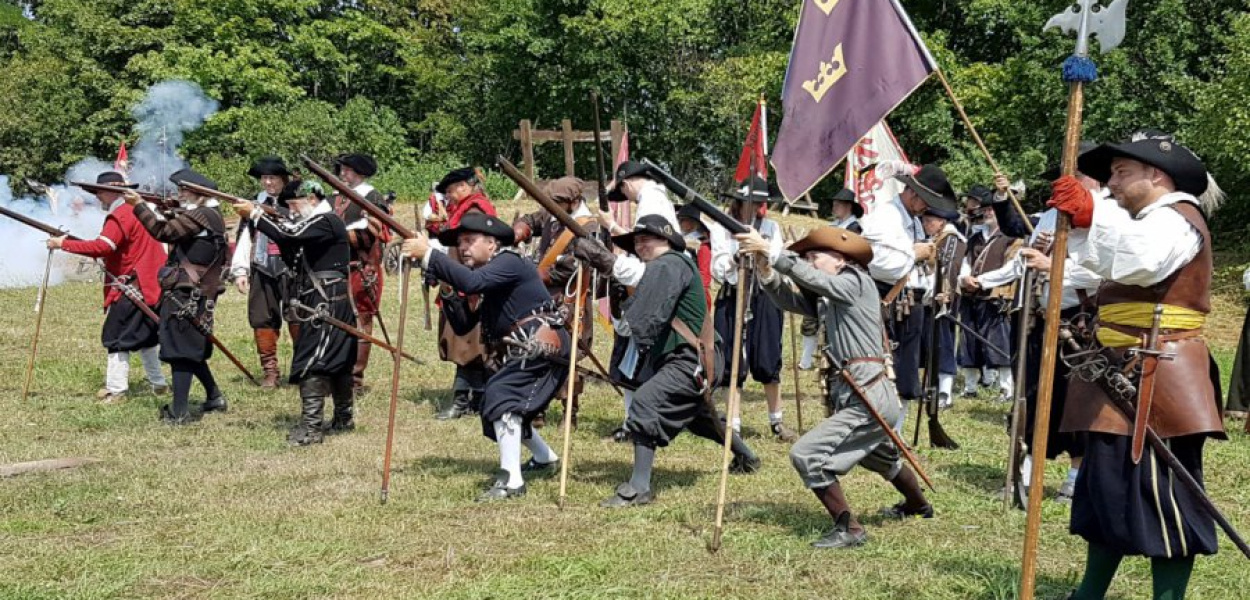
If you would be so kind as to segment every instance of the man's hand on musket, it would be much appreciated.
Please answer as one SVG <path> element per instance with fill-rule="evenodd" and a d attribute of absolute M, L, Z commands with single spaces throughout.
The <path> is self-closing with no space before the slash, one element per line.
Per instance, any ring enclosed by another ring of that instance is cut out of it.
<path fill-rule="evenodd" d="M 746 233 L 734 234 L 739 246 L 739 254 L 742 259 L 752 259 L 754 263 L 754 269 L 757 275 L 766 281 L 772 278 L 772 266 L 769 254 L 770 250 L 770 244 L 756 229 L 752 229 Z"/>
<path fill-rule="evenodd" d="M 1034 248 L 1023 248 L 1020 252 L 1026 266 L 1033 269 L 1044 272 L 1049 272 L 1051 265 L 1051 260 L 1050 256 Z"/>
<path fill-rule="evenodd" d="M 430 243 L 426 234 L 422 232 L 418 232 L 415 237 L 404 240 L 402 247 L 402 253 L 411 259 L 422 261 L 430 251 Z"/>
<path fill-rule="evenodd" d="M 63 235 L 58 237 L 53 237 L 46 240 L 46 247 L 51 250 L 61 249 L 65 240 L 66 240 L 67 236 Z"/>
<path fill-rule="evenodd" d="M 981 289 L 980 282 L 976 278 L 971 275 L 966 275 L 961 280 L 961 285 L 965 290 L 972 291 L 976 291 Z"/>
<path fill-rule="evenodd" d="M 255 204 L 249 201 L 244 201 L 242 202 L 232 203 L 232 207 L 237 214 L 243 219 L 250 219 L 252 214 L 256 209 Z"/>
<path fill-rule="evenodd" d="M 752 229 L 746 233 L 734 234 L 739 246 L 738 254 L 763 254 L 766 258 L 770 249 L 770 245 L 768 240 L 764 239 L 760 233 L 754 229 Z"/>
<path fill-rule="evenodd" d="M 136 190 L 128 189 L 123 195 L 123 199 L 126 204 L 133 207 L 143 203 L 143 199 Z"/>

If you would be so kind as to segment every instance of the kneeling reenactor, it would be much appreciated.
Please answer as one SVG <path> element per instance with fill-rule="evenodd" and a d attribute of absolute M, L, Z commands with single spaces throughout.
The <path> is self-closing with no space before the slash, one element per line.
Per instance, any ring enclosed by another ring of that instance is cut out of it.
<path fill-rule="evenodd" d="M 770 265 L 767 242 L 755 231 L 737 236 L 744 252 L 756 255 L 756 271 L 766 293 L 784 310 L 825 319 L 827 354 L 836 372 L 846 371 L 864 392 L 864 397 L 842 377 L 828 380 L 830 416 L 801 437 L 792 448 L 789 457 L 807 487 L 813 491 L 834 520 L 834 527 L 813 545 L 821 549 L 860 546 L 868 539 L 863 526 L 855 519 L 838 480 L 858 464 L 881 475 L 904 496 L 904 502 L 883 510 L 882 515 L 892 519 L 910 516 L 933 517 L 933 508 L 925 497 L 915 474 L 900 460 L 899 451 L 866 406 L 867 401 L 886 423 L 898 422 L 904 410 L 887 375 L 882 319 L 875 283 L 866 270 L 873 254 L 870 244 L 858 234 L 840 228 L 822 227 L 796 242 Z"/>
<path fill-rule="evenodd" d="M 534 264 L 510 248 L 514 240 L 513 229 L 497 218 L 476 212 L 464 215 L 456 227 L 438 234 L 442 245 L 459 249 L 460 264 L 443 252 L 433 251 L 424 233 L 404 242 L 404 254 L 419 261 L 430 275 L 451 287 L 452 293 L 442 295 L 443 312 L 456 335 L 466 335 L 480 324 L 481 337 L 488 354 L 488 368 L 492 372 L 484 387 L 481 412 L 483 434 L 499 444 L 501 472 L 491 487 L 478 497 L 478 501 L 500 500 L 526 495 L 522 472 L 549 469 L 558 463 L 558 457 L 531 425 L 534 417 L 546 409 L 568 370 L 555 364 L 561 360 L 567 364 L 570 348 L 570 338 Z M 522 444 L 534 455 L 524 466 L 520 459 Z M 480 295 L 480 302 L 472 305 L 462 295 Z"/>

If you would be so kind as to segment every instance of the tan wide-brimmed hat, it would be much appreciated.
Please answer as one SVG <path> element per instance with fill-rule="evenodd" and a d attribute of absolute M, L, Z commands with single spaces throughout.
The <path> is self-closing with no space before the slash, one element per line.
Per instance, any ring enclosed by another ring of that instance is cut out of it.
<path fill-rule="evenodd" d="M 841 253 L 851 261 L 856 263 L 863 267 L 867 267 L 873 256 L 872 248 L 868 241 L 860 235 L 844 228 L 825 226 L 816 229 L 803 238 L 791 244 L 788 249 L 800 255 L 805 252 L 813 250 L 831 250 Z"/>

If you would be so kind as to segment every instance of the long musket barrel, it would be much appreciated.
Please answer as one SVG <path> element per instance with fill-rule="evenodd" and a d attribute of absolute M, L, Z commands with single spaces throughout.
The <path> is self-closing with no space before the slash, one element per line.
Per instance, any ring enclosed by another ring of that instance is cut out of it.
<path fill-rule="evenodd" d="M 277 209 L 272 206 L 262 204 L 224 192 L 189 182 L 179 180 L 176 183 L 179 187 L 187 189 L 203 196 L 213 197 L 234 204 L 248 202 L 253 203 L 256 208 L 268 215 L 273 216 L 282 217 L 281 213 Z"/>
<path fill-rule="evenodd" d="M 589 237 L 589 232 L 557 204 L 531 180 L 527 177 L 512 163 L 501 155 L 497 157 L 497 162 L 504 174 L 515 183 L 577 237 L 582 238 Z"/>
<path fill-rule="evenodd" d="M 725 213 L 691 188 L 670 174 L 648 159 L 643 159 L 642 163 L 648 167 L 660 179 L 662 184 L 686 203 L 694 206 L 701 212 L 705 214 L 731 233 L 735 234 L 748 233 L 748 227 L 742 224 Z"/>
<path fill-rule="evenodd" d="M 81 239 L 65 231 L 22 214 L 16 212 L 4 207 L 0 207 L 0 214 L 13 219 L 25 225 L 44 232 L 53 237 L 67 236 L 68 239 L 77 240 Z"/>
<path fill-rule="evenodd" d="M 594 124 L 593 136 L 596 149 L 597 177 L 598 207 L 600 211 L 609 211 L 610 207 L 606 185 L 606 171 L 605 160 L 602 143 L 599 100 L 597 92 L 591 91 L 590 95 L 594 116 L 593 120 Z"/>
<path fill-rule="evenodd" d="M 309 306 L 298 301 L 292 300 L 291 305 L 296 308 L 306 312 L 318 319 L 353 336 L 366 341 L 392 353 L 399 351 L 396 347 L 360 329 L 330 315 L 324 311 Z M 400 351 L 401 356 L 418 365 L 425 365 L 424 361 L 405 351 Z"/>
<path fill-rule="evenodd" d="M 361 208 L 365 213 L 379 221 L 405 239 L 411 239 L 417 237 L 416 232 L 400 223 L 390 214 L 380 207 L 367 200 L 336 176 L 306 155 L 301 154 L 300 159 L 307 168 L 328 184 L 344 197 Z"/>
<path fill-rule="evenodd" d="M 112 192 L 120 194 L 125 194 L 131 192 L 137 193 L 144 201 L 163 206 L 170 204 L 170 200 L 158 194 L 138 190 L 126 187 L 116 186 L 104 184 L 97 184 L 85 182 L 70 182 L 70 185 L 81 188 L 86 191 L 93 193 L 104 192 Z"/>

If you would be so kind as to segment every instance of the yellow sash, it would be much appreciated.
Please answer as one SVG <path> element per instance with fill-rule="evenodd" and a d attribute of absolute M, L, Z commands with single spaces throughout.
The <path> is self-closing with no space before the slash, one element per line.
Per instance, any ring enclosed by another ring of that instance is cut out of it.
<path fill-rule="evenodd" d="M 1100 306 L 1098 316 L 1099 322 L 1109 324 L 1148 330 L 1153 326 L 1155 304 L 1146 302 L 1129 302 Z M 1206 314 L 1187 308 L 1171 305 L 1163 305 L 1164 309 L 1160 322 L 1160 330 L 1194 330 L 1205 326 Z M 1098 327 L 1097 338 L 1101 346 L 1117 348 L 1133 347 L 1141 344 L 1141 339 L 1107 327 Z"/>

